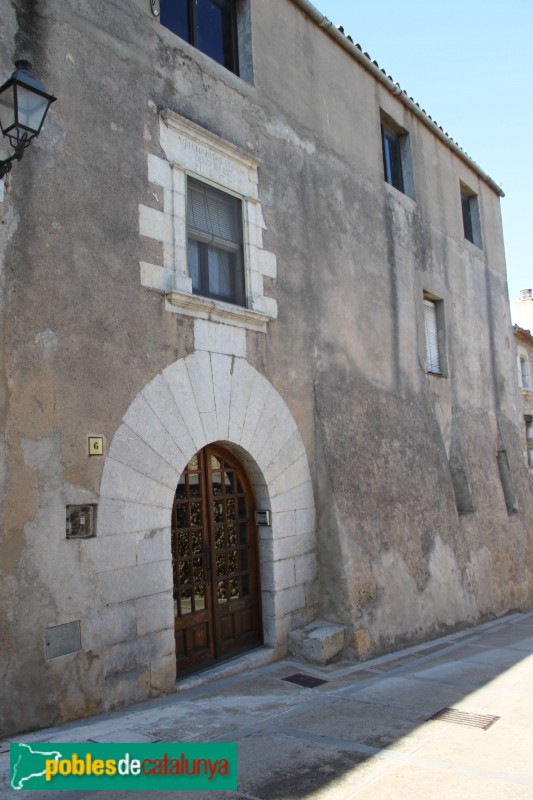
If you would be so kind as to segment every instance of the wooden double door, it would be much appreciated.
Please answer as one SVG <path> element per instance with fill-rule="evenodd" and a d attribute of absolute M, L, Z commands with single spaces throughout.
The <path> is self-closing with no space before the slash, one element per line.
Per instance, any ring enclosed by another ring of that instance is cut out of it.
<path fill-rule="evenodd" d="M 172 552 L 174 583 L 174 602 L 177 675 L 184 674 L 248 650 L 262 643 L 258 547 L 253 490 L 244 470 L 236 458 L 223 448 L 212 445 L 201 450 L 192 458 L 180 479 L 175 496 L 172 519 Z"/>

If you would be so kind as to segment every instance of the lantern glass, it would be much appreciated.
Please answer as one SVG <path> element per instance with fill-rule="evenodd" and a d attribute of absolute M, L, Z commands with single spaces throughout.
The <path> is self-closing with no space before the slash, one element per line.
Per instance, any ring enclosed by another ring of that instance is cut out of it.
<path fill-rule="evenodd" d="M 50 105 L 57 98 L 46 92 L 42 85 L 35 79 L 31 71 L 31 64 L 23 60 L 16 60 L 15 65 L 16 69 L 12 75 L 0 89 L 0 124 L 3 135 L 8 137 L 11 145 L 16 148 L 26 147 L 34 136 L 38 135 L 40 131 Z"/>
<path fill-rule="evenodd" d="M 30 88 L 17 84 L 16 94 L 17 100 L 17 121 L 19 130 L 22 128 L 29 132 L 31 136 L 38 134 L 40 130 L 48 109 L 50 102 L 48 98 L 36 93 Z"/>
<path fill-rule="evenodd" d="M 16 122 L 15 100 L 14 85 L 12 84 L 6 87 L 0 94 L 0 125 L 2 129 L 2 132 L 5 136 L 15 126 Z"/>

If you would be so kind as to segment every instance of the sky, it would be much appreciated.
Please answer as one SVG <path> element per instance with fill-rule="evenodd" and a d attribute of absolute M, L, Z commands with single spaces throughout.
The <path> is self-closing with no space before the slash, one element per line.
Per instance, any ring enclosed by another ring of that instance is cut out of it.
<path fill-rule="evenodd" d="M 533 288 L 533 251 L 529 238 L 533 225 L 533 0 L 402 0 L 382 0 L 372 3 L 361 0 L 312 0 L 313 4 L 336 25 L 342 25 L 345 31 L 432 116 L 484 171 L 502 187 L 505 197 L 501 200 L 510 298 L 517 299 L 521 288 Z"/>

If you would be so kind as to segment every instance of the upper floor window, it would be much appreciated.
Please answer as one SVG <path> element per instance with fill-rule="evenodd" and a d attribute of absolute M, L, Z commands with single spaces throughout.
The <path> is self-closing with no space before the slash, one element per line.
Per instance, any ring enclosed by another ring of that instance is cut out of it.
<path fill-rule="evenodd" d="M 464 237 L 473 244 L 480 248 L 482 247 L 478 196 L 462 182 L 460 188 Z"/>
<path fill-rule="evenodd" d="M 423 298 L 424 316 L 424 323 L 426 350 L 426 371 L 431 374 L 438 375 L 446 375 L 446 364 L 444 324 L 443 301 L 425 292 Z"/>
<path fill-rule="evenodd" d="M 193 293 L 243 306 L 245 305 L 245 289 L 243 255 L 242 219 L 241 202 L 238 198 L 209 186 L 191 178 L 187 180 L 187 257 L 189 273 L 192 280 Z"/>
<path fill-rule="evenodd" d="M 237 37 L 236 0 L 160 0 L 160 18 L 163 25 L 235 74 L 239 74 Z"/>
<path fill-rule="evenodd" d="M 384 174 L 385 181 L 396 189 L 414 199 L 414 187 L 412 165 L 408 133 L 390 117 L 382 111 L 381 116 L 381 127 Z"/>
<path fill-rule="evenodd" d="M 148 155 L 148 178 L 151 184 L 162 188 L 158 207 L 139 204 L 139 226 L 141 237 L 151 244 L 151 261 L 140 261 L 141 285 L 164 293 L 166 311 L 265 332 L 269 321 L 277 318 L 277 300 L 268 295 L 268 288 L 277 275 L 276 255 L 264 247 L 263 236 L 266 227 L 259 195 L 258 160 L 251 154 L 170 110 L 164 110 L 160 119 L 160 142 L 165 158 L 152 154 Z"/>
<path fill-rule="evenodd" d="M 404 188 L 400 149 L 400 140 L 398 134 L 382 126 L 383 153 L 384 167 L 384 174 L 386 182 L 403 192 Z"/>
<path fill-rule="evenodd" d="M 529 361 L 527 355 L 520 353 L 519 356 L 519 366 L 520 370 L 519 375 L 520 384 L 521 388 L 527 390 L 531 390 L 531 381 Z"/>

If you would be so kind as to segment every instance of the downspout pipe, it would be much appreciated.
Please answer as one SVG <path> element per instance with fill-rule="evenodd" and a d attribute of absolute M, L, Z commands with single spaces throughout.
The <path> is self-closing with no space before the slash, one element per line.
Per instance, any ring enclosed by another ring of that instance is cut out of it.
<path fill-rule="evenodd" d="M 491 188 L 500 198 L 505 196 L 501 187 L 471 159 L 465 151 L 457 145 L 435 121 L 431 119 L 421 107 L 388 75 L 358 47 L 351 42 L 332 22 L 307 0 L 291 0 L 296 5 L 320 27 L 324 30 L 354 58 L 408 108 L 430 130 Z"/>

